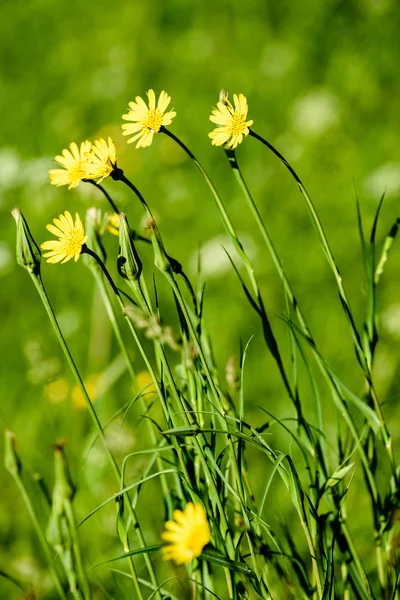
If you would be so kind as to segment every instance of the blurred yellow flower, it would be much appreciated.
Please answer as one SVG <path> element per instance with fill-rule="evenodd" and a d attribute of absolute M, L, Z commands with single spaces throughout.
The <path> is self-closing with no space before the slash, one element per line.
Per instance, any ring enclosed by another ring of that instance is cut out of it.
<path fill-rule="evenodd" d="M 87 240 L 87 236 L 85 236 L 83 224 L 77 212 L 75 218 L 75 224 L 70 213 L 66 210 L 64 214 L 60 214 L 58 219 L 53 219 L 54 225 L 48 224 L 45 228 L 60 239 L 48 241 L 41 244 L 41 248 L 50 251 L 43 255 L 47 260 L 48 263 L 56 263 L 60 262 L 65 263 L 74 257 L 75 263 L 81 254 L 82 248 Z"/>
<path fill-rule="evenodd" d="M 122 125 L 122 134 L 128 136 L 133 135 L 127 142 L 131 143 L 137 140 L 136 148 L 151 146 L 154 133 L 159 133 L 161 126 L 171 125 L 172 120 L 176 115 L 175 111 L 165 112 L 171 100 L 170 96 L 164 91 L 161 92 L 156 107 L 156 99 L 154 91 L 151 89 L 147 91 L 148 101 L 148 107 L 142 98 L 138 96 L 135 98 L 135 102 L 129 102 L 129 112 L 121 117 L 125 120 L 133 122 L 131 123 Z"/>
<path fill-rule="evenodd" d="M 98 374 L 92 374 L 85 379 L 84 384 L 86 390 L 92 402 L 96 400 L 98 393 L 98 386 L 100 375 Z M 87 408 L 87 404 L 85 399 L 79 386 L 75 385 L 71 391 L 71 401 L 76 409 L 81 410 Z"/>
<path fill-rule="evenodd" d="M 168 521 L 165 525 L 165 531 L 161 534 L 162 539 L 170 543 L 162 548 L 162 553 L 164 560 L 172 560 L 177 564 L 188 563 L 195 558 L 201 555 L 204 546 L 208 544 L 210 540 L 210 530 L 205 511 L 202 505 L 198 503 L 194 504 L 190 502 L 186 506 L 184 511 L 179 510 L 175 510 L 173 514 L 174 521 Z"/>
<path fill-rule="evenodd" d="M 80 144 L 80 149 L 74 141 L 70 145 L 70 150 L 64 149 L 61 155 L 55 156 L 55 161 L 62 166 L 62 169 L 53 169 L 49 170 L 50 183 L 57 186 L 68 185 L 68 189 L 77 187 L 82 180 L 90 177 L 90 164 L 88 159 L 92 147 L 91 142 L 86 140 Z"/>
<path fill-rule="evenodd" d="M 64 378 L 59 378 L 47 384 L 46 388 L 45 388 L 49 401 L 56 404 L 63 402 L 66 398 L 68 394 L 69 390 L 69 385 L 68 381 Z"/>
<path fill-rule="evenodd" d="M 112 234 L 116 236 L 119 236 L 119 214 L 117 213 L 113 213 L 113 214 L 108 216 L 106 229 Z"/>
<path fill-rule="evenodd" d="M 102 138 L 95 141 L 92 146 L 91 151 L 88 157 L 89 161 L 89 179 L 98 178 L 98 184 L 112 173 L 116 166 L 117 159 L 116 152 L 116 148 L 110 137 L 108 137 L 108 143 Z"/>
<path fill-rule="evenodd" d="M 140 371 L 136 376 L 136 381 L 138 389 L 143 391 L 143 395 L 147 398 L 152 395 L 156 394 L 156 387 L 154 383 L 153 379 L 149 371 Z"/>
<path fill-rule="evenodd" d="M 233 95 L 234 103 L 234 108 L 228 99 L 225 92 L 222 97 L 223 101 L 217 102 L 217 109 L 212 110 L 212 115 L 208 118 L 219 126 L 207 135 L 212 139 L 212 144 L 217 146 L 226 145 L 234 150 L 242 141 L 244 136 L 249 135 L 249 127 L 253 124 L 253 120 L 246 121 L 248 110 L 247 99 L 243 94 Z"/>

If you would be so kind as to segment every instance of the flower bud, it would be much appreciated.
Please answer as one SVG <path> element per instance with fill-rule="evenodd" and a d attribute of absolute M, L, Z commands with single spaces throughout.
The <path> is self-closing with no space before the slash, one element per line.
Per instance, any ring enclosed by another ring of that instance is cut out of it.
<path fill-rule="evenodd" d="M 19 477 L 22 467 L 21 462 L 17 454 L 15 446 L 15 437 L 14 433 L 10 431 L 5 431 L 4 450 L 4 462 L 6 470 L 14 477 Z"/>
<path fill-rule="evenodd" d="M 114 499 L 116 500 L 117 518 L 117 533 L 120 540 L 123 546 L 124 552 L 129 552 L 129 548 L 128 535 L 124 517 L 124 500 L 123 496 L 118 496 Z"/>
<path fill-rule="evenodd" d="M 63 507 L 65 501 L 70 502 L 74 496 L 75 488 L 70 475 L 67 459 L 63 449 L 63 444 L 59 443 L 54 448 L 55 452 L 54 457 L 55 481 L 53 493 L 53 506 L 61 512 L 63 512 Z"/>
<path fill-rule="evenodd" d="M 119 239 L 119 253 L 117 263 L 118 272 L 124 279 L 131 280 L 136 280 L 140 277 L 142 270 L 142 264 L 134 244 L 128 222 L 125 214 L 120 214 Z"/>
<path fill-rule="evenodd" d="M 35 242 L 30 231 L 27 223 L 21 212 L 18 208 L 12 209 L 12 215 L 16 221 L 17 231 L 17 238 L 16 251 L 17 261 L 19 265 L 28 270 L 28 272 L 36 275 L 40 275 L 40 269 L 41 253 L 39 248 Z"/>

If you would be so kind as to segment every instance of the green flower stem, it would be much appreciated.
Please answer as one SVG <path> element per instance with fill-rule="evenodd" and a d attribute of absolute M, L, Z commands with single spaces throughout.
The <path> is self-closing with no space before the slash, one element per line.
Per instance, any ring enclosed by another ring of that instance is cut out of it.
<path fill-rule="evenodd" d="M 257 311 L 262 320 L 265 339 L 273 337 L 271 327 L 268 320 L 262 297 L 254 271 L 253 266 L 244 249 L 222 201 L 214 185 L 199 161 L 187 146 L 181 140 L 165 127 L 161 127 L 160 132 L 164 133 L 178 144 L 187 154 L 201 173 L 212 193 L 224 225 L 247 271 L 254 292 L 258 303 Z M 278 349 L 275 345 L 271 349 L 270 342 L 266 341 L 276 363 L 286 390 L 293 403 L 296 403 L 296 397 L 288 378 Z"/>
<path fill-rule="evenodd" d="M 100 291 L 104 304 L 115 334 L 119 347 L 125 359 L 128 371 L 136 394 L 140 392 L 137 382 L 135 370 L 124 340 L 122 334 L 114 307 L 110 299 L 102 277 L 97 270 L 93 270 L 97 285 Z M 169 510 L 172 511 L 171 499 L 171 495 L 166 476 L 162 475 L 160 479 L 163 491 Z M 156 446 L 157 440 L 156 435 L 151 423 L 146 419 L 148 429 L 150 438 L 152 444 Z M 144 414 L 147 410 L 147 405 L 142 395 L 140 401 Z M 160 472 L 162 469 L 162 460 L 157 456 L 157 462 Z"/>
<path fill-rule="evenodd" d="M 73 548 L 77 569 L 78 576 L 81 583 L 83 596 L 85 600 L 91 600 L 92 596 L 88 581 L 86 572 L 83 566 L 83 562 L 81 553 L 80 544 L 77 533 L 77 527 L 76 520 L 72 504 L 68 501 L 64 501 L 64 509 L 67 520 Z"/>
<path fill-rule="evenodd" d="M 209 385 L 215 399 L 216 404 L 219 408 L 220 414 L 223 414 L 224 410 L 221 401 L 220 392 L 217 387 L 210 371 L 208 363 L 206 359 L 198 336 L 189 314 L 180 290 L 173 277 L 170 273 L 166 272 L 165 274 L 177 299 L 183 313 L 188 326 L 193 340 L 199 353 L 199 356 Z M 238 472 L 238 468 L 237 459 L 231 438 L 227 435 L 227 440 L 232 456 L 232 465 L 235 470 L 235 478 L 237 486 L 237 489 L 240 495 L 242 507 L 242 511 L 246 526 L 250 529 L 250 524 L 247 513 L 243 508 L 245 504 L 243 488 L 240 482 L 241 482 L 240 474 Z"/>
<path fill-rule="evenodd" d="M 247 203 L 265 242 L 281 280 L 285 287 L 285 291 L 298 319 L 301 329 L 306 337 L 313 340 L 312 336 L 305 317 L 295 296 L 293 290 L 281 263 L 271 238 L 267 230 L 257 207 L 253 199 L 239 167 L 234 150 L 225 150 L 229 163 L 246 199 Z M 318 426 L 322 432 L 324 428 L 322 414 L 322 409 L 319 401 L 317 404 Z M 350 548 L 355 552 L 355 548 L 349 537 L 347 524 L 343 532 L 348 542 Z M 322 438 L 321 445 L 325 462 L 325 471 L 327 467 L 326 451 L 324 441 Z M 362 566 L 356 553 L 353 557 L 361 573 L 364 573 Z M 319 365 L 323 367 L 322 362 L 317 352 L 314 351 L 314 346 L 312 346 L 314 357 Z M 365 573 L 364 575 L 364 581 L 366 581 Z"/>
<path fill-rule="evenodd" d="M 109 283 L 116 297 L 131 333 L 140 352 L 147 368 L 152 378 L 161 403 L 166 422 L 169 426 L 174 425 L 173 420 L 171 420 L 167 405 L 155 372 L 133 325 L 125 310 L 126 308 L 119 291 L 106 267 L 97 254 L 85 247 L 84 252 L 93 257 L 101 268 Z M 177 451 L 177 455 L 181 461 L 182 468 L 188 482 L 190 485 L 190 478 L 185 465 L 182 461 L 181 452 Z"/>
<path fill-rule="evenodd" d="M 388 453 L 393 474 L 396 476 L 396 466 L 393 451 L 391 437 L 384 419 L 380 404 L 372 384 L 371 375 L 368 358 L 364 349 L 355 323 L 352 314 L 349 301 L 347 297 L 341 276 L 337 266 L 326 235 L 314 205 L 306 189 L 298 175 L 281 153 L 271 144 L 261 136 L 250 129 L 250 135 L 259 141 L 269 149 L 277 156 L 294 178 L 299 187 L 300 191 L 304 198 L 313 224 L 317 232 L 318 237 L 329 265 L 334 275 L 338 289 L 340 298 L 350 323 L 357 354 L 360 364 L 364 371 L 370 389 L 370 393 L 376 413 L 382 425 L 382 435 L 384 443 Z"/>
<path fill-rule="evenodd" d="M 102 269 L 113 290 L 116 295 L 131 332 L 145 362 L 147 368 L 151 375 L 163 408 L 167 423 L 170 423 L 169 418 L 169 413 L 156 375 L 140 341 L 135 329 L 125 311 L 125 306 L 119 292 L 103 262 L 96 254 L 87 248 L 85 248 L 85 252 L 91 255 L 97 262 Z M 195 442 L 200 459 L 204 470 L 208 476 L 208 481 L 213 491 L 213 496 L 219 509 L 220 517 L 220 530 L 222 539 L 226 539 L 228 547 L 228 554 L 231 559 L 234 559 L 235 551 L 224 509 L 215 483 L 206 458 L 203 452 L 203 447 L 195 437 Z M 168 381 L 172 382 L 172 390 L 175 391 L 177 398 L 180 400 L 163 349 L 160 344 L 160 353 L 167 373 L 170 377 Z M 176 451 L 179 458 L 182 469 L 189 486 L 191 490 L 190 477 L 183 461 L 182 454 L 177 446 Z M 230 597 L 233 598 L 232 593 L 231 573 L 227 570 L 226 574 L 228 583 Z M 182 410 L 188 423 L 190 423 L 183 405 L 181 404 Z M 143 298 L 145 304 L 147 305 L 147 300 Z M 203 445 L 207 441 L 204 438 Z"/>
<path fill-rule="evenodd" d="M 203 368 L 207 369 L 208 375 L 207 377 L 217 403 L 220 404 L 220 395 L 215 386 L 214 380 L 211 374 L 195 329 L 192 324 L 191 320 L 179 288 L 171 274 L 165 273 L 172 287 L 187 321 L 192 334 L 197 341 L 197 346 L 201 356 L 202 356 Z M 218 492 L 215 486 L 214 479 L 209 469 L 207 460 L 203 453 L 202 446 L 206 441 L 204 437 L 200 442 L 195 435 L 195 443 L 203 468 L 208 475 L 209 480 L 214 489 L 215 495 L 222 521 L 222 527 L 227 532 L 229 531 L 224 509 L 220 501 Z M 158 347 L 158 353 L 159 357 L 163 363 L 171 389 L 177 402 L 180 403 L 182 411 L 186 418 L 187 424 L 191 424 L 176 388 L 162 345 L 155 342 Z M 250 528 L 250 524 L 247 513 L 244 509 L 244 493 L 238 468 L 237 461 L 232 442 L 228 436 L 228 442 L 231 451 L 233 468 L 235 469 L 237 486 L 240 492 L 242 509 L 243 516 L 247 527 Z M 141 202 L 148 215 L 152 217 L 150 209 L 141 193 L 132 182 L 121 173 L 117 178 L 124 183 L 134 192 Z M 143 282 L 144 297 L 140 304 L 144 310 L 150 310 L 150 302 L 148 293 Z M 228 537 L 229 541 L 229 554 L 232 558 L 234 554 L 233 541 Z M 193 300 L 194 295 L 192 286 L 190 285 L 189 289 L 192 295 L 192 300 L 197 314 L 197 302 Z M 251 553 L 257 574 L 258 572 L 258 567 L 255 561 L 253 548 L 251 548 Z M 133 287 L 136 297 L 138 297 L 137 289 Z M 185 278 L 185 283 L 188 284 L 189 279 Z M 140 292 L 142 290 L 139 285 Z"/>
<path fill-rule="evenodd" d="M 222 539 L 226 538 L 228 549 L 228 554 L 232 560 L 234 557 L 234 547 L 224 509 L 214 479 L 213 475 L 208 464 L 207 457 L 204 455 L 203 448 L 207 441 L 203 434 L 199 434 L 200 440 L 195 435 L 194 442 L 199 458 L 208 481 L 213 491 L 213 495 L 220 514 L 220 528 Z M 155 339 L 155 345 L 156 351 L 162 364 L 171 390 L 175 400 L 182 413 L 187 425 L 193 424 L 189 417 L 179 394 L 167 359 L 162 345 Z M 150 312 L 148 300 L 147 301 L 148 294 L 144 280 L 142 286 L 144 290 L 144 296 L 141 304 L 143 309 Z"/>
<path fill-rule="evenodd" d="M 82 180 L 93 185 L 103 193 L 110 205 L 113 211 L 118 214 L 120 212 L 117 206 L 103 186 L 102 186 L 95 181 L 93 180 Z"/>
<path fill-rule="evenodd" d="M 244 195 L 250 210 L 254 218 L 269 251 L 279 276 L 284 286 L 285 292 L 292 306 L 297 317 L 302 331 L 306 337 L 313 339 L 305 317 L 301 310 L 290 283 L 284 270 L 271 238 L 266 228 L 262 218 L 244 179 L 238 164 L 234 150 L 225 149 L 225 153 L 228 159 L 236 179 Z M 318 426 L 321 432 L 324 430 L 322 408 L 317 395 L 317 410 Z M 326 447 L 323 437 L 320 442 L 324 464 L 324 471 L 328 470 Z M 314 356 L 319 360 L 318 354 L 315 351 Z"/>
<path fill-rule="evenodd" d="M 63 351 L 70 368 L 87 404 L 90 415 L 101 439 L 105 450 L 115 475 L 120 482 L 120 470 L 113 455 L 108 446 L 104 431 L 77 368 L 65 340 L 58 323 L 44 287 L 41 277 L 30 274 L 43 303 L 58 340 Z M 130 503 L 128 503 L 139 541 L 142 547 L 147 547 L 138 521 L 134 510 Z M 157 581 L 153 567 L 149 557 L 145 553 L 145 560 L 152 582 L 157 586 Z M 86 248 L 86 252 L 93 255 L 94 254 Z M 110 277 L 110 284 L 115 287 Z"/>
<path fill-rule="evenodd" d="M 137 382 L 137 377 L 132 360 L 131 359 L 125 343 L 122 334 L 117 317 L 116 312 L 107 292 L 102 275 L 98 271 L 93 269 L 93 272 L 96 282 L 98 288 L 109 319 L 113 329 L 119 347 L 124 357 L 129 375 L 136 394 L 140 391 Z"/>
<path fill-rule="evenodd" d="M 314 205 L 305 187 L 297 174 L 288 162 L 279 151 L 260 135 L 250 129 L 250 135 L 262 143 L 277 156 L 294 178 L 305 200 L 313 224 L 317 232 L 318 237 L 329 265 L 334 275 L 343 307 L 350 323 L 357 355 L 361 366 L 365 374 L 374 408 L 381 425 L 381 432 L 384 444 L 387 450 L 393 476 L 397 479 L 396 464 L 393 452 L 391 437 L 384 419 L 380 404 L 372 384 L 371 373 L 368 366 L 368 360 L 359 336 L 352 314 L 341 276 L 332 253 L 329 243 Z M 374 478 L 370 468 L 368 459 L 361 444 L 357 442 L 357 431 L 346 406 L 342 403 L 346 411 L 346 422 L 351 424 L 350 430 L 358 446 L 371 490 L 373 498 L 375 515 L 379 512 L 380 502 Z M 385 585 L 385 578 L 382 566 L 385 562 L 383 558 L 382 537 L 377 527 L 375 531 L 379 579 L 381 586 Z"/>
<path fill-rule="evenodd" d="M 41 525 L 37 514 L 20 476 L 16 475 L 12 475 L 17 485 L 25 504 L 34 527 L 49 567 L 50 572 L 53 578 L 56 589 L 59 596 L 62 600 L 67 600 L 67 596 L 62 585 L 59 574 L 56 569 L 54 563 L 54 558 L 53 556 Z"/>

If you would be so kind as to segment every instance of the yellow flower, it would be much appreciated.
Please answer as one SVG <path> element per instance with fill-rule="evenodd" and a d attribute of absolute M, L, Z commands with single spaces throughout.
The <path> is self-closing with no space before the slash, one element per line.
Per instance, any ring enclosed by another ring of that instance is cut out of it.
<path fill-rule="evenodd" d="M 148 101 L 148 107 L 142 98 L 138 96 L 135 98 L 135 102 L 129 102 L 129 112 L 121 117 L 125 120 L 133 122 L 131 123 L 122 125 L 122 134 L 129 136 L 135 134 L 128 141 L 129 144 L 137 140 L 136 148 L 151 146 L 154 133 L 158 133 L 161 127 L 171 124 L 172 120 L 176 115 L 175 111 L 165 112 L 171 100 L 170 96 L 164 91 L 161 92 L 157 105 L 154 91 L 151 89 L 147 91 Z"/>
<path fill-rule="evenodd" d="M 154 396 L 157 392 L 156 386 L 152 377 L 149 371 L 140 371 L 136 376 L 136 380 L 137 386 L 141 391 L 146 399 Z"/>
<path fill-rule="evenodd" d="M 89 179 L 98 178 L 98 184 L 112 173 L 116 166 L 117 159 L 116 152 L 116 147 L 109 136 L 107 143 L 104 139 L 95 140 L 92 146 L 91 152 L 88 158 L 89 160 Z"/>
<path fill-rule="evenodd" d="M 207 135 L 212 139 L 212 144 L 217 146 L 226 145 L 234 150 L 242 141 L 244 136 L 249 135 L 249 127 L 253 124 L 253 120 L 246 121 L 248 110 L 247 99 L 243 94 L 233 95 L 235 108 L 229 101 L 226 94 L 223 94 L 223 101 L 217 102 L 217 109 L 212 110 L 212 115 L 208 118 L 219 126 Z"/>
<path fill-rule="evenodd" d="M 62 169 L 53 169 L 49 170 L 50 183 L 57 186 L 68 185 L 68 189 L 77 187 L 82 180 L 86 178 L 90 178 L 90 164 L 88 159 L 90 154 L 92 145 L 89 140 L 82 142 L 79 149 L 75 142 L 70 143 L 70 150 L 64 149 L 61 155 L 55 156 L 55 161 L 62 166 Z"/>
<path fill-rule="evenodd" d="M 69 386 L 68 381 L 64 378 L 60 378 L 55 380 L 48 383 L 45 389 L 48 397 L 49 401 L 53 403 L 59 403 L 63 402 L 66 398 L 68 394 L 69 390 Z"/>
<path fill-rule="evenodd" d="M 85 236 L 83 224 L 78 214 L 76 213 L 74 224 L 71 214 L 66 210 L 64 214 L 60 214 L 58 219 L 53 219 L 54 225 L 49 224 L 45 227 L 60 240 L 55 240 L 47 241 L 41 244 L 41 248 L 50 251 L 43 255 L 47 260 L 48 263 L 56 263 L 60 262 L 64 263 L 73 258 L 77 261 L 82 251 L 82 247 L 87 240 L 87 236 Z"/>
<path fill-rule="evenodd" d="M 100 374 L 93 374 L 84 380 L 84 385 L 86 390 L 92 402 L 95 402 L 99 393 L 99 384 Z M 87 408 L 87 403 L 79 386 L 75 385 L 71 391 L 71 401 L 74 407 L 79 410 Z"/>
<path fill-rule="evenodd" d="M 107 219 L 107 224 L 106 229 L 112 234 L 116 236 L 119 236 L 119 214 L 117 213 L 113 213 L 113 214 L 108 216 Z"/>
<path fill-rule="evenodd" d="M 205 545 L 209 543 L 210 539 L 210 529 L 203 506 L 199 503 L 194 504 L 190 502 L 186 506 L 184 511 L 179 510 L 175 510 L 173 514 L 174 521 L 168 521 L 165 526 L 165 530 L 162 534 L 161 538 L 171 543 L 162 548 L 162 552 L 164 560 L 172 560 L 177 564 L 188 563 L 194 558 L 200 556 Z"/>

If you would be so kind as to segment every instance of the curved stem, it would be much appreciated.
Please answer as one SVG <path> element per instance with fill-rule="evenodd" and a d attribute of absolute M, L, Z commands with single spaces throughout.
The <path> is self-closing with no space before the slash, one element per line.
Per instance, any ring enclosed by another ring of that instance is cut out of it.
<path fill-rule="evenodd" d="M 288 377 L 266 312 L 264 303 L 254 271 L 253 266 L 245 251 L 227 212 L 222 200 L 219 195 L 212 181 L 202 166 L 193 153 L 178 137 L 165 127 L 161 127 L 160 132 L 164 133 L 179 145 L 191 159 L 203 176 L 208 186 L 212 193 L 223 222 L 229 236 L 247 271 L 257 302 L 251 298 L 253 307 L 259 315 L 261 319 L 263 327 L 264 338 L 271 353 L 276 363 L 286 390 L 293 403 L 297 403 L 296 395 L 292 388 Z"/>
<path fill-rule="evenodd" d="M 94 408 L 73 358 L 62 333 L 40 276 L 30 275 L 40 296 L 64 354 L 75 379 L 85 399 L 90 414 L 96 429 L 101 439 L 108 458 L 118 482 L 120 481 L 120 471 L 114 456 L 108 446 L 105 434 L 100 421 Z M 138 538 L 142 547 L 146 547 L 145 540 L 133 506 L 128 502 L 129 508 Z M 151 561 L 145 553 L 145 559 L 149 574 L 153 584 L 157 586 L 157 579 Z M 86 247 L 85 251 L 96 259 L 106 275 L 107 271 L 100 258 Z M 112 280 L 108 273 L 108 279 L 111 285 Z"/>
<path fill-rule="evenodd" d="M 104 187 L 97 183 L 93 180 L 85 179 L 84 181 L 93 185 L 102 192 L 110 204 L 114 212 L 118 214 L 120 212 L 114 201 L 113 201 L 111 197 L 105 189 Z"/>

